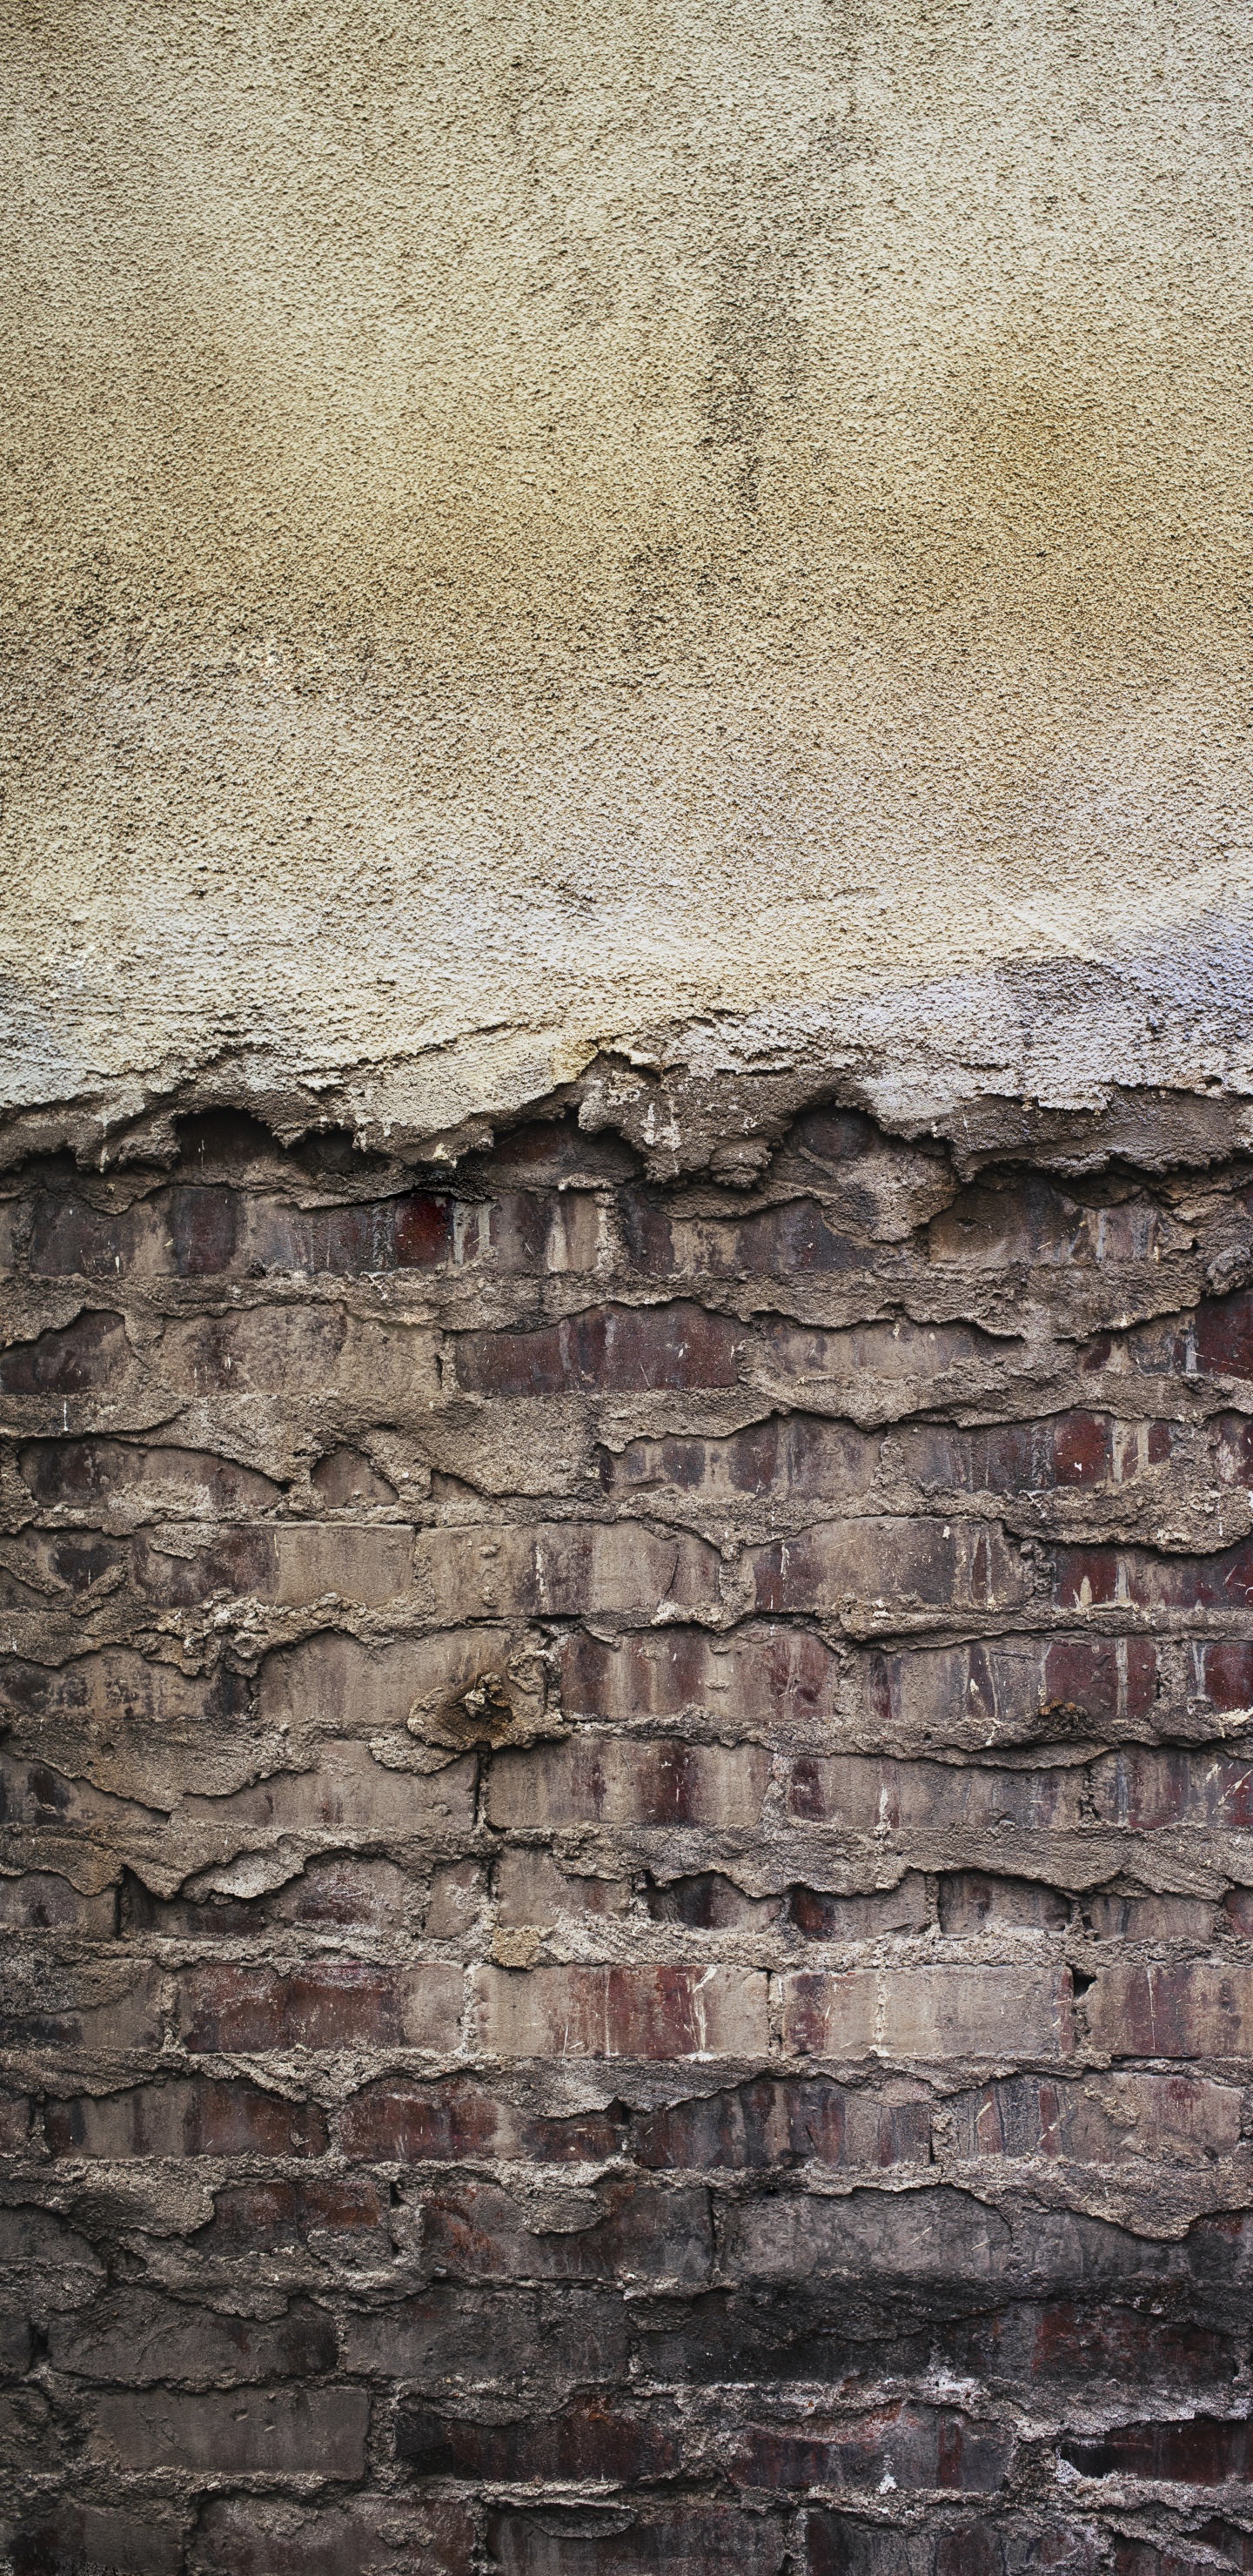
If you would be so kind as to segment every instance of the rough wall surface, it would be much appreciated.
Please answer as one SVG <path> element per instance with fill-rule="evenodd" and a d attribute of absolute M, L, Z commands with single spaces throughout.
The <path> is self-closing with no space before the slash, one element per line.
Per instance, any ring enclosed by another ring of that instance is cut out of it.
<path fill-rule="evenodd" d="M 18 1133 L 95 1150 L 169 1105 L 236 1101 L 289 1131 L 328 1115 L 377 1143 L 431 1140 L 540 1099 L 610 1046 L 663 1062 L 690 1044 L 725 1064 L 861 1068 L 888 1118 L 991 1095 L 1097 1108 L 1114 1084 L 1249 1093 L 1249 625 L 1253 15 L 1221 0 L 545 0 L 0 0 L 0 321 L 5 389 L 0 944 L 6 1029 L 0 1104 Z"/>
<path fill-rule="evenodd" d="M 99 1177 L 51 1157 L 7 1184 L 3 1591 L 5 2012 L 3 2388 L 7 2547 L 18 2576 L 86 2563 L 146 2576 L 713 2576 L 731 2565 L 760 2576 L 1171 2576 L 1253 2566 L 1249 2400 L 1253 1994 L 1253 1162 L 1075 1174 L 898 1139 L 832 1104 L 797 1118 L 752 1187 L 651 1179 L 635 1144 L 566 1117 L 520 1129 L 442 1180 L 324 1138 L 287 1151 L 239 1119 L 186 1124 L 175 1163 Z"/>

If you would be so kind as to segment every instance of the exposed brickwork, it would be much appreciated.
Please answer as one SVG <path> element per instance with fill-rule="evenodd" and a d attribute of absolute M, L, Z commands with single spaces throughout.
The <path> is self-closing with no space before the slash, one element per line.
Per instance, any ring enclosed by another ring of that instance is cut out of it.
<path fill-rule="evenodd" d="M 103 1180 L 45 1163 L 8 1184 L 0 1689 L 3 1705 L 0 2424 L 16 2576 L 98 2565 L 150 2576 L 959 2576 L 1160 2576 L 1253 2564 L 1249 2405 L 1253 2254 L 1253 1194 L 1246 1169 L 1077 1181 L 1005 1165 L 963 1188 L 943 1151 L 884 1140 L 861 1115 L 803 1117 L 752 1191 L 650 1187 L 632 1153 L 556 1120 L 418 1187 L 411 1171 L 202 1121 L 180 1166 Z"/>

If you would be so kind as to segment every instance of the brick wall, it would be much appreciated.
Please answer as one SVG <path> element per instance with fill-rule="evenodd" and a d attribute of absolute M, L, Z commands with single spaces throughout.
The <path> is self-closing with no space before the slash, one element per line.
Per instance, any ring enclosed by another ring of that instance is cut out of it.
<path fill-rule="evenodd" d="M 30 1164 L 6 1186 L 3 1528 L 4 2303 L 0 2318 L 7 2544 L 19 2576 L 88 2564 L 146 2576 L 713 2576 L 1088 2576 L 1252 2567 L 1250 2063 L 1253 2035 L 1253 1176 L 1248 1167 L 1068 1175 L 891 1141 L 858 1114 L 802 1116 L 750 1190 L 653 1186 L 621 1140 L 541 1122 L 443 1176 L 363 1160 L 336 1138 L 288 1154 L 240 1121 L 186 1124 L 176 1166 L 100 1175 Z"/>

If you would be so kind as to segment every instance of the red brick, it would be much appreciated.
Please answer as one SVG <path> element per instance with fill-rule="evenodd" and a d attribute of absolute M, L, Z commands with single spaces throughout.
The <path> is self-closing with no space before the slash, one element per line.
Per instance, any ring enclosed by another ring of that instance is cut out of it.
<path fill-rule="evenodd" d="M 484 1967 L 470 1973 L 479 2046 L 507 2057 L 657 2058 L 764 2055 L 769 2043 L 764 1973 L 736 1968 L 572 1966 L 516 1971 Z"/>
<path fill-rule="evenodd" d="M 1100 1725 L 1142 1723 L 1152 1715 L 1157 1695 L 1157 1651 L 1151 1640 L 1070 1638 L 1062 1636 L 867 1657 L 862 1671 L 866 1713 L 882 1728 L 940 1742 L 1011 1742 L 1042 1733 L 1038 1720 L 1073 1712 Z"/>
<path fill-rule="evenodd" d="M 463 1334 L 455 1342 L 458 1382 L 469 1391 L 515 1395 L 548 1395 L 575 1392 L 602 1394 L 736 1385 L 746 1329 L 689 1301 L 654 1307 L 599 1306 L 534 1331 Z"/>
<path fill-rule="evenodd" d="M 202 2511 L 189 2562 L 197 2576 L 381 2576 L 393 2568 L 398 2576 L 471 2576 L 474 2533 L 473 2510 L 449 2499 L 418 2503 L 392 2495 L 361 2494 L 338 2508 L 274 2505 L 257 2496 L 211 2499 Z"/>
<path fill-rule="evenodd" d="M 636 1493 L 661 1484 L 718 1498 L 796 1495 L 851 1499 L 864 1493 L 874 1481 L 879 1463 L 881 1441 L 842 1422 L 798 1414 L 777 1416 L 723 1439 L 680 1435 L 633 1441 L 619 1456 L 602 1449 L 602 1482 L 606 1491 Z"/>
<path fill-rule="evenodd" d="M 723 2576 L 733 2567 L 739 2576 L 781 2576 L 787 2556 L 786 2526 L 775 2518 L 716 2503 L 661 2505 L 632 2500 L 630 2525 L 624 2530 L 620 2513 L 598 2535 L 585 2514 L 546 2511 L 540 2518 L 511 2507 L 489 2513 L 487 2531 L 490 2568 L 505 2576 Z"/>
<path fill-rule="evenodd" d="M 1201 1687 L 1216 1708 L 1224 1713 L 1253 1707 L 1253 1646 L 1235 1643 L 1205 1644 L 1199 1651 Z"/>
<path fill-rule="evenodd" d="M 736 2451 L 732 2472 L 743 2484 L 759 2488 L 792 2491 L 819 2488 L 876 2488 L 889 2475 L 898 2488 L 956 2489 L 965 2492 L 995 2493 L 1005 2482 L 1013 2452 L 1013 2437 L 1006 2429 L 954 2411 L 901 2405 L 820 2431 L 778 2425 L 753 2427 Z"/>
<path fill-rule="evenodd" d="M 1100 1969 L 1085 2000 L 1092 2045 L 1113 2055 L 1176 2058 L 1247 2055 L 1253 2048 L 1253 1967 L 1191 1961 L 1161 1966 L 1126 1965 Z"/>
<path fill-rule="evenodd" d="M 1253 2481 L 1253 2427 L 1248 2420 L 1195 2416 L 1184 2422 L 1155 2421 L 1132 2423 L 1113 2428 L 1095 2440 L 1068 2439 L 1061 2444 L 1062 2455 L 1087 2478 L 1110 2476 L 1205 2487 Z"/>
<path fill-rule="evenodd" d="M 1201 1300 L 1180 1337 L 1180 1353 L 1176 1365 L 1187 1366 L 1189 1341 L 1198 1373 L 1221 1374 L 1243 1379 L 1253 1378 L 1253 1292 L 1247 1289 L 1226 1297 Z"/>
<path fill-rule="evenodd" d="M 661 2171 L 722 2169 L 762 2171 L 810 2162 L 835 2168 L 929 2163 L 931 2150 L 931 2103 L 927 2096 L 898 2100 L 828 2082 L 760 2077 L 746 2085 L 637 2115 L 632 2145 L 635 2158 L 647 2168 Z"/>
<path fill-rule="evenodd" d="M 312 2474 L 331 2481 L 359 2479 L 365 2471 L 364 2447 L 369 2418 L 369 2398 L 363 2389 L 343 2385 L 323 2390 L 254 2389 L 188 2394 L 159 2389 L 149 2393 L 119 2392 L 96 2399 L 90 2415 L 89 2448 L 94 2455 L 133 2470 L 180 2468 L 217 2473 L 260 2471 Z"/>
<path fill-rule="evenodd" d="M 1231 2154 L 1240 2141 L 1242 2111 L 1240 2089 L 1177 2072 L 1166 2076 L 1137 2070 L 1093 2086 L 1025 2077 L 997 2082 L 949 2103 L 960 2156 L 1036 2156 L 1108 2164 L 1125 2155 L 1200 2162 Z"/>
<path fill-rule="evenodd" d="M 1069 1972 L 1005 1967 L 939 1967 L 908 1969 L 788 1972 L 783 1978 L 785 2046 L 804 2053 L 852 2059 L 870 2056 L 940 2060 L 954 2056 L 1007 2058 L 1068 2056 L 1073 2048 Z"/>
<path fill-rule="evenodd" d="M 610 1524 L 572 1522 L 521 1526 L 492 1524 L 476 1528 L 442 1529 L 420 1534 L 414 1548 L 415 1580 L 428 1583 L 436 1616 L 449 1623 L 501 1615 L 558 1616 L 620 1612 L 653 1615 L 716 1605 L 719 1595 L 718 1551 L 689 1533 L 654 1533 L 633 1522 Z"/>
<path fill-rule="evenodd" d="M 540 2162 L 598 2162 L 615 2156 L 625 2135 L 625 2114 L 620 2110 L 549 2117 L 530 2113 L 469 2078 L 453 2077 L 431 2085 L 404 2078 L 386 2078 L 349 2098 L 340 2117 L 340 2143 L 347 2158 L 379 2162 L 460 2161 L 475 2155 L 517 2156 Z"/>
<path fill-rule="evenodd" d="M 1216 2382 L 1231 2382 L 1241 2369 L 1238 2339 L 1150 2316 L 1103 2299 L 1089 2306 L 1065 2297 L 1039 2301 L 1023 2300 L 1005 2308 L 949 2321 L 936 2330 L 937 2360 L 962 2377 L 1017 2386 L 1055 2380 L 1082 2388 L 1096 2378 L 1112 2379 L 1119 2388 L 1142 2387 L 1156 2391 L 1173 2383 L 1192 2391 Z"/>
<path fill-rule="evenodd" d="M 1131 1747 L 1095 1765 L 1091 1775 L 1093 1804 L 1098 1817 L 1139 1830 L 1182 1822 L 1234 1828 L 1253 1826 L 1253 1759 L 1208 1748 L 1201 1751 Z"/>
<path fill-rule="evenodd" d="M 180 2019 L 185 2047 L 192 2052 L 276 2051 L 298 2046 L 318 2050 L 360 2047 L 371 2044 L 442 2050 L 457 2046 L 462 1997 L 462 1971 L 437 1964 L 406 1971 L 342 1961 L 280 1972 L 269 1968 L 209 1966 L 186 1972 L 181 1981 Z"/>
<path fill-rule="evenodd" d="M 1054 1599 L 1061 1608 L 1127 1605 L 1133 1608 L 1199 1610 L 1247 1607 L 1253 1600 L 1253 1540 L 1205 1557 L 1157 1555 L 1148 1551 L 1102 1547 L 1063 1547 L 1055 1551 Z"/>
<path fill-rule="evenodd" d="M 634 1739 L 582 1733 L 562 1743 L 493 1756 L 488 1777 L 486 1813 L 495 1826 L 549 1827 L 580 1823 L 662 1826 L 751 1827 L 758 1822 L 769 1777 L 770 1757 L 761 1746 L 705 1746 L 672 1739 Z"/>
<path fill-rule="evenodd" d="M 63 1329 L 46 1331 L 31 1341 L 12 1343 L 0 1359 L 0 1389 L 9 1394 L 31 1396 L 89 1393 L 114 1384 L 130 1366 L 130 1352 L 121 1315 L 108 1311 L 86 1311 Z"/>
<path fill-rule="evenodd" d="M 881 1611 L 957 1608 L 995 1610 L 1028 1601 L 1033 1589 L 1029 1564 L 996 1526 L 975 1521 L 914 1520 L 885 1518 L 827 1523 L 751 1552 L 749 1561 L 759 1611 L 837 1611 L 847 1598 Z"/>
<path fill-rule="evenodd" d="M 1081 1769 L 1058 1766 L 1033 1771 L 960 1764 L 897 1761 L 863 1756 L 838 1756 L 827 1758 L 800 1757 L 793 1763 L 788 1799 L 790 1813 L 800 1818 L 861 1832 L 958 1826 L 985 1829 L 1008 1824 L 1028 1830 L 1073 1830 L 1081 1824 L 1085 1776 Z"/>
<path fill-rule="evenodd" d="M 700 1629 L 668 1625 L 660 1635 L 630 1635 L 612 1645 L 580 1631 L 561 1647 L 561 1704 L 568 1716 L 588 1715 L 610 1721 L 678 1715 L 690 1709 L 716 1715 L 728 1724 L 776 1724 L 786 1731 L 834 1718 L 839 1668 L 833 1653 L 810 1632 L 763 1624 L 730 1640 L 714 1639 Z"/>
<path fill-rule="evenodd" d="M 654 2411 L 591 2395 L 548 2417 L 532 2409 L 508 2422 L 462 2419 L 424 2404 L 402 2404 L 396 2422 L 396 2457 L 416 2476 L 498 2481 L 549 2480 L 601 2484 L 671 2476 L 680 2468 L 682 2451 L 677 2427 Z"/>
<path fill-rule="evenodd" d="M 633 2290 L 705 2286 L 713 2253 L 708 2194 L 703 2188 L 682 2186 L 659 2189 L 647 2182 L 613 2181 L 600 2186 L 595 2197 L 603 2215 L 577 2230 L 544 2231 L 544 2213 L 525 2198 L 516 2201 L 496 2184 L 451 2181 L 423 2191 L 423 2254 L 438 2273 L 465 2282 L 518 2281 L 621 2282 Z"/>
<path fill-rule="evenodd" d="M 241 2154 L 306 2157 L 324 2154 L 328 2142 L 325 2116 L 318 2104 L 296 2101 L 242 2082 L 219 2082 L 199 2078 L 139 2086 L 117 2093 L 50 2101 L 45 2112 L 45 2134 L 52 2154 L 118 2160 L 139 2157 L 231 2156 Z"/>

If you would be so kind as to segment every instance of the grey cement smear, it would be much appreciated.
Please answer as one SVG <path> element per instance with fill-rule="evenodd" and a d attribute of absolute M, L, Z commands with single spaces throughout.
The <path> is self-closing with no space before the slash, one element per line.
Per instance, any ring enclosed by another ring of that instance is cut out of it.
<path fill-rule="evenodd" d="M 2 1095 L 19 1145 L 41 1110 L 86 1154 L 156 1106 L 229 1096 L 289 1128 L 332 1114 L 372 1141 L 428 1146 L 575 1084 L 606 1050 L 656 1066 L 717 1041 L 733 1064 L 825 1068 L 907 1123 L 991 1093 L 1100 1112 L 1114 1084 L 1247 1094 L 1251 21 L 1224 6 L 818 0 L 689 7 L 174 7 L 52 4 L 4 11 L 6 766 L 3 961 L 11 1034 Z"/>

